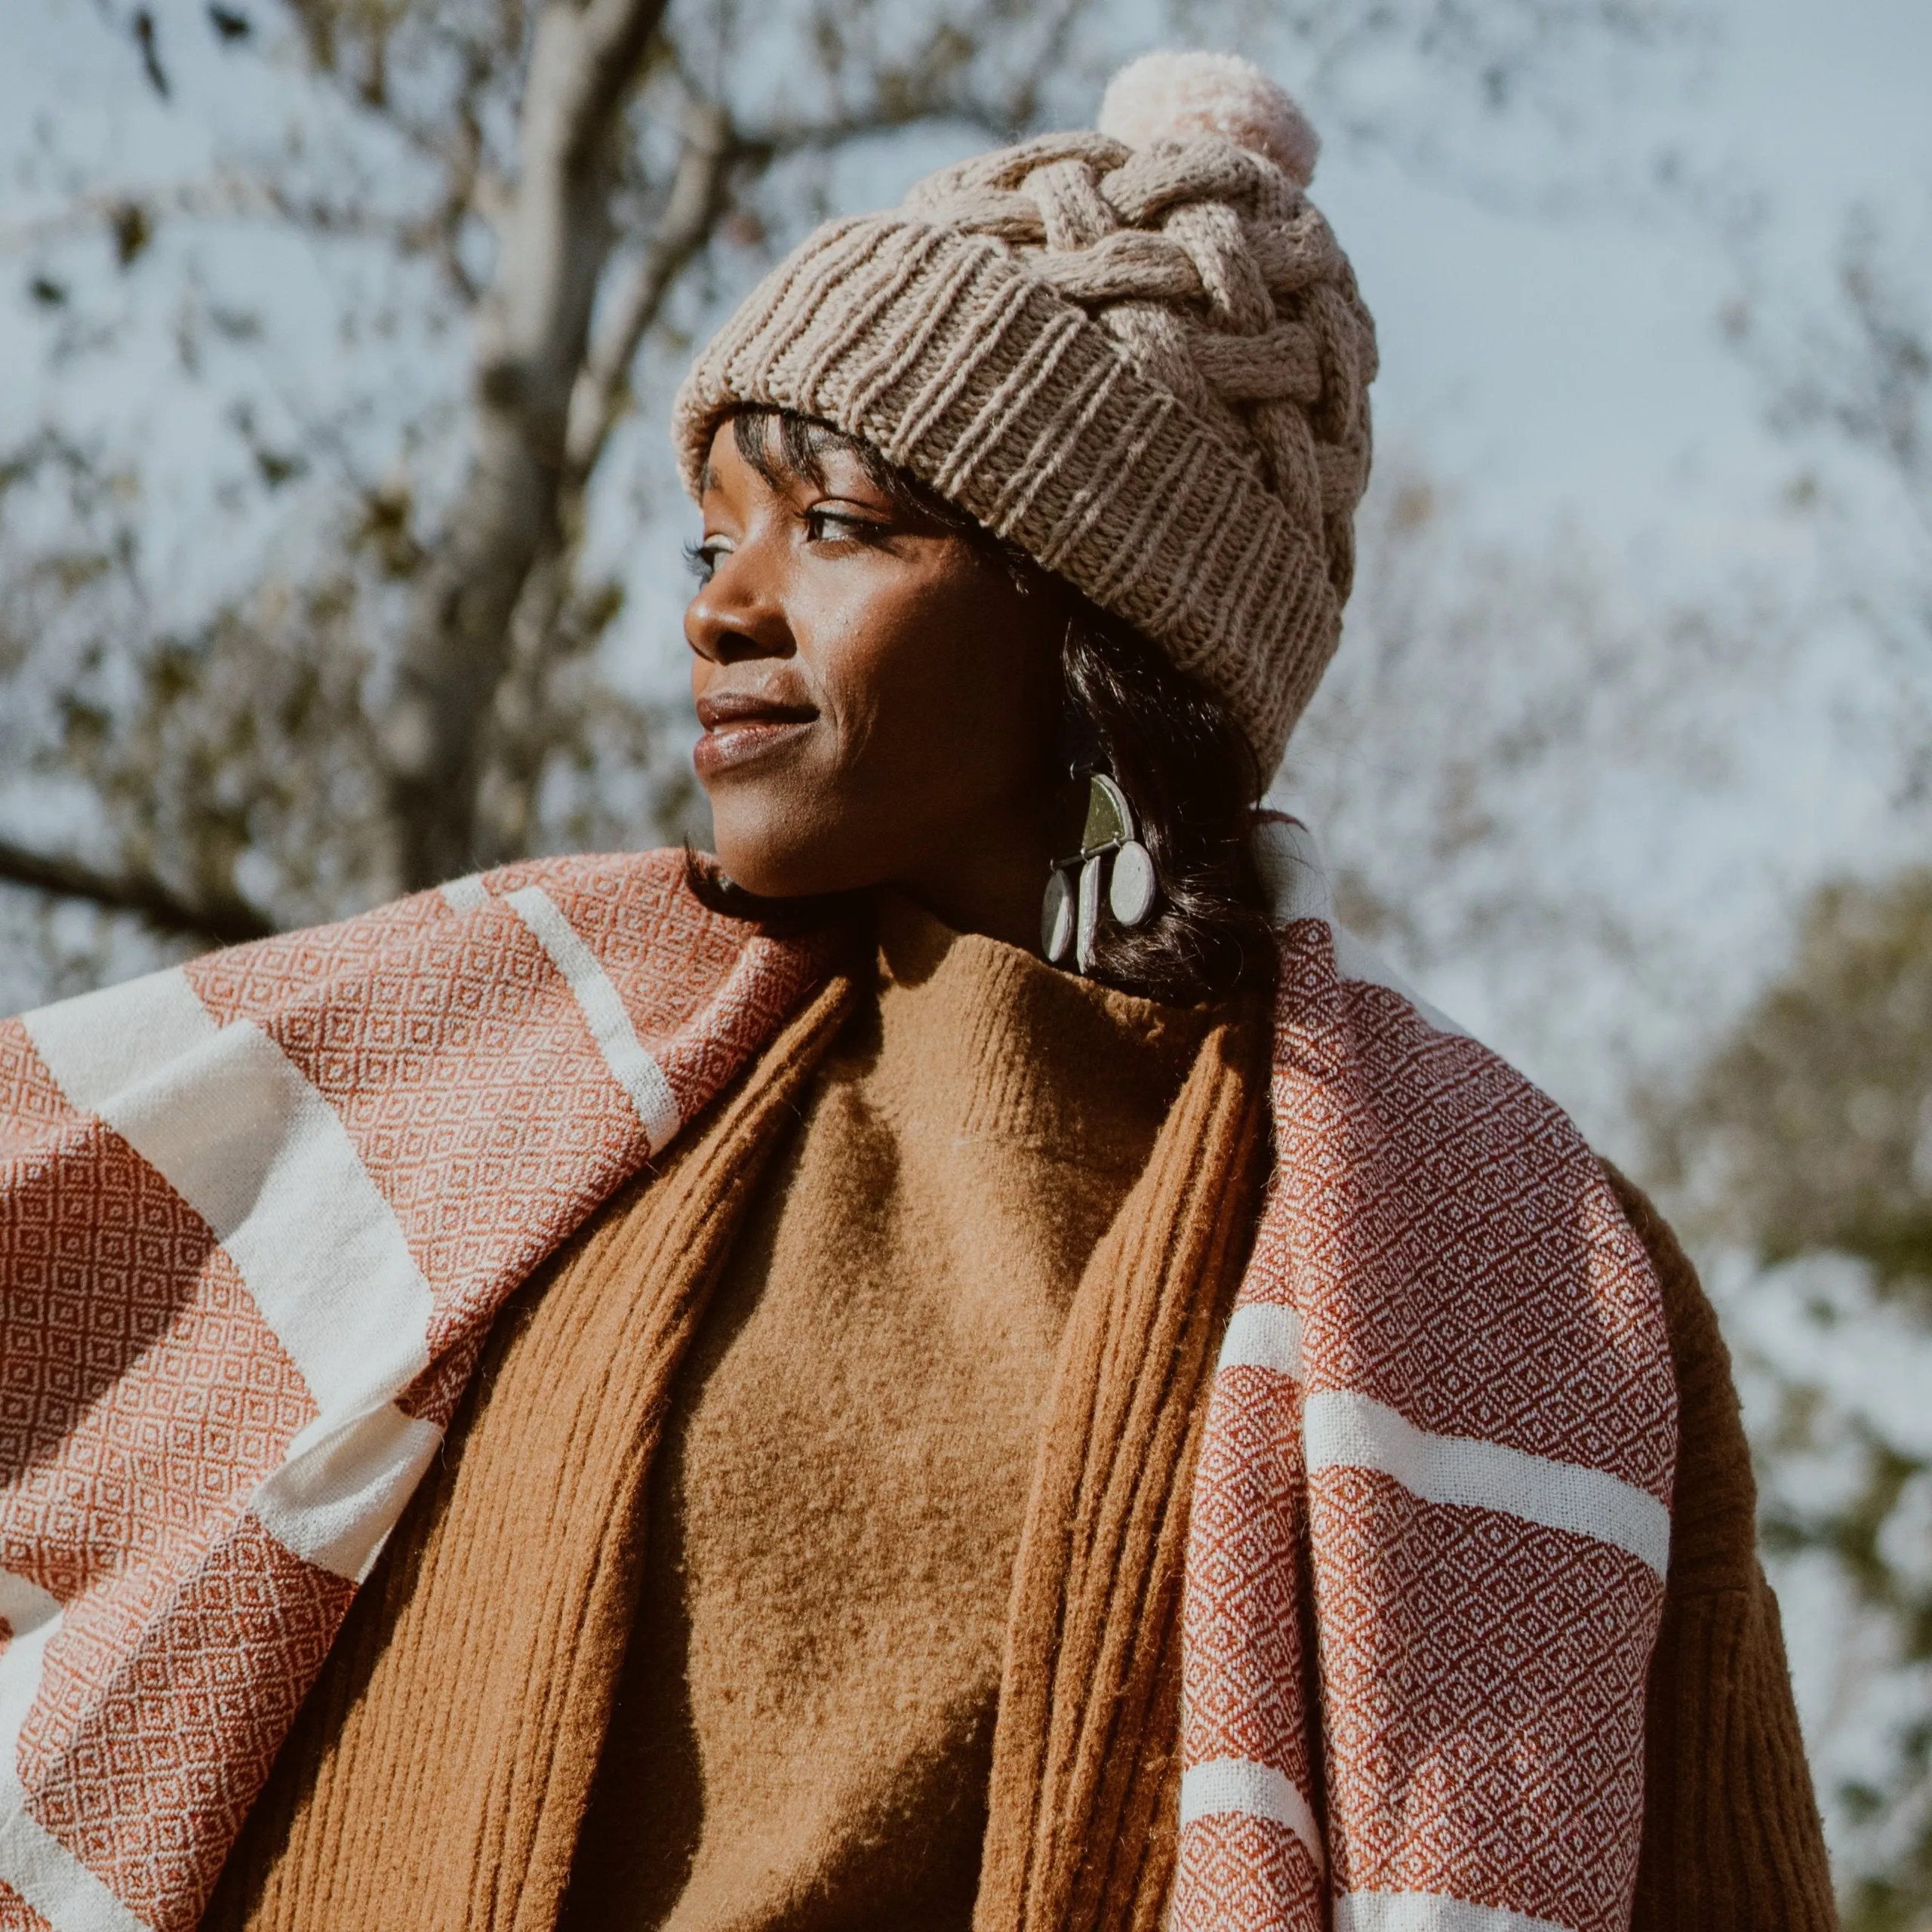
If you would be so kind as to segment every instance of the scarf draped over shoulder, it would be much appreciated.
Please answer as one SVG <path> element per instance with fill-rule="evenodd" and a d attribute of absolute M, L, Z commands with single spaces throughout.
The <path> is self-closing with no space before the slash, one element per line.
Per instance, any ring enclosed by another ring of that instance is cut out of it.
<path fill-rule="evenodd" d="M 325 928 L 257 943 L 0 1023 L 0 1932 L 189 1932 L 355 1593 L 437 1447 L 496 1312 L 514 1289 L 772 1040 L 828 969 L 822 945 L 774 939 L 702 909 L 685 890 L 681 853 L 519 863 Z M 1675 1407 L 1658 1284 L 1595 1160 L 1562 1112 L 1503 1062 L 1433 1012 L 1335 923 L 1314 841 L 1291 820 L 1260 826 L 1283 952 L 1271 1075 L 1275 1167 L 1211 1391 L 1186 1552 L 1181 1835 L 1173 1923 L 1197 1932 L 1614 1932 L 1629 1924 L 1642 1812 L 1643 1697 L 1668 1551 Z"/>

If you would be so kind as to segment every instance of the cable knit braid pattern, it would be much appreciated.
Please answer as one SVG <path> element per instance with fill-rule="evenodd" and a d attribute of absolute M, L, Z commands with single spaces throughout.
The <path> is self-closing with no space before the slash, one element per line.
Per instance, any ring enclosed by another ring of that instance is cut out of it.
<path fill-rule="evenodd" d="M 714 430 L 733 410 L 756 405 L 800 411 L 863 438 L 1155 641 L 1228 704 L 1269 775 L 1334 650 L 1353 569 L 1352 515 L 1367 478 L 1371 441 L 1366 389 L 1377 369 L 1374 331 L 1347 260 L 1306 192 L 1317 144 L 1292 101 L 1245 61 L 1198 54 L 1149 56 L 1115 77 L 1096 131 L 1052 134 L 969 159 L 920 182 L 897 211 L 827 223 L 767 275 L 700 356 L 679 391 L 672 431 L 686 486 L 697 496 Z"/>

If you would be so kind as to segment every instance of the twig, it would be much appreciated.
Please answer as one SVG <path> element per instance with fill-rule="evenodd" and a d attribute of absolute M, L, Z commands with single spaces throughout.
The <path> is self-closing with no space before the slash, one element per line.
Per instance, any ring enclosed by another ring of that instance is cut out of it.
<path fill-rule="evenodd" d="M 965 97 L 953 100 L 934 96 L 879 109 L 842 114 L 814 122 L 774 124 L 763 130 L 742 135 L 736 143 L 738 153 L 760 165 L 799 154 L 823 152 L 864 138 L 931 124 L 958 124 L 980 130 L 993 140 L 1004 140 L 1014 133 L 1013 122 L 1004 108 Z"/>
<path fill-rule="evenodd" d="M 0 879 L 60 897 L 87 901 L 107 909 L 139 915 L 158 931 L 228 945 L 270 937 L 278 929 L 263 915 L 238 897 L 220 904 L 201 904 L 184 899 L 151 875 L 115 875 L 70 858 L 48 856 L 0 839 Z"/>
<path fill-rule="evenodd" d="M 666 206 L 608 329 L 591 351 L 572 394 L 566 451 L 566 472 L 581 483 L 592 474 L 624 405 L 631 365 L 669 291 L 685 266 L 709 239 L 723 206 L 727 179 L 738 151 L 728 114 L 717 105 L 694 102 L 685 116 L 683 150 Z"/>
<path fill-rule="evenodd" d="M 178 182 L 159 187 L 100 189 L 78 195 L 60 207 L 22 220 L 0 224 L 0 251 L 11 252 L 92 229 L 130 206 L 140 205 L 154 217 L 215 220 L 280 213 L 272 192 L 263 185 L 224 174 L 205 181 Z"/>

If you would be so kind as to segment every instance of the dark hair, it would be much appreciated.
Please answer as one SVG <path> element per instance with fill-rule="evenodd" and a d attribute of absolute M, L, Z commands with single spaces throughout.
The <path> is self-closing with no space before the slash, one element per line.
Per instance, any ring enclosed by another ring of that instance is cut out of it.
<path fill-rule="evenodd" d="M 1262 778 L 1247 740 L 1222 702 L 1124 620 L 1104 611 L 1026 553 L 885 459 L 874 447 L 820 420 L 785 411 L 746 408 L 732 417 L 734 442 L 744 460 L 774 486 L 795 476 L 822 481 L 823 457 L 835 449 L 851 453 L 872 482 L 902 511 L 955 534 L 1006 571 L 1023 595 L 1044 599 L 1062 623 L 1063 731 L 1069 760 L 1097 762 L 1112 774 L 1128 798 L 1160 889 L 1153 916 L 1131 930 L 1103 918 L 1088 976 L 1127 992 L 1177 1004 L 1226 998 L 1247 989 L 1272 989 L 1278 960 L 1253 848 L 1251 814 Z M 792 931 L 832 914 L 835 901 L 788 902 L 760 897 L 729 881 L 707 857 L 688 853 L 687 873 L 693 892 L 712 909 Z"/>

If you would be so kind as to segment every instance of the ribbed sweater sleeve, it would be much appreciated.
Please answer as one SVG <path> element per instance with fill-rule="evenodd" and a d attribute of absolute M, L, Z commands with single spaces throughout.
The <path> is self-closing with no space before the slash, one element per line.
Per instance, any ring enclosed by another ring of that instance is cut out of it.
<path fill-rule="evenodd" d="M 1678 1395 L 1680 1439 L 1671 1555 L 1663 1622 L 1647 1684 L 1646 1809 L 1632 1932 L 1835 1932 L 1838 1924 L 1821 1826 L 1795 1713 L 1777 1604 L 1755 1553 L 1755 1486 L 1728 1356 L 1712 1308 L 1677 1240 L 1644 1195 L 1612 1168 L 1609 1179 L 1660 1275 Z"/>

